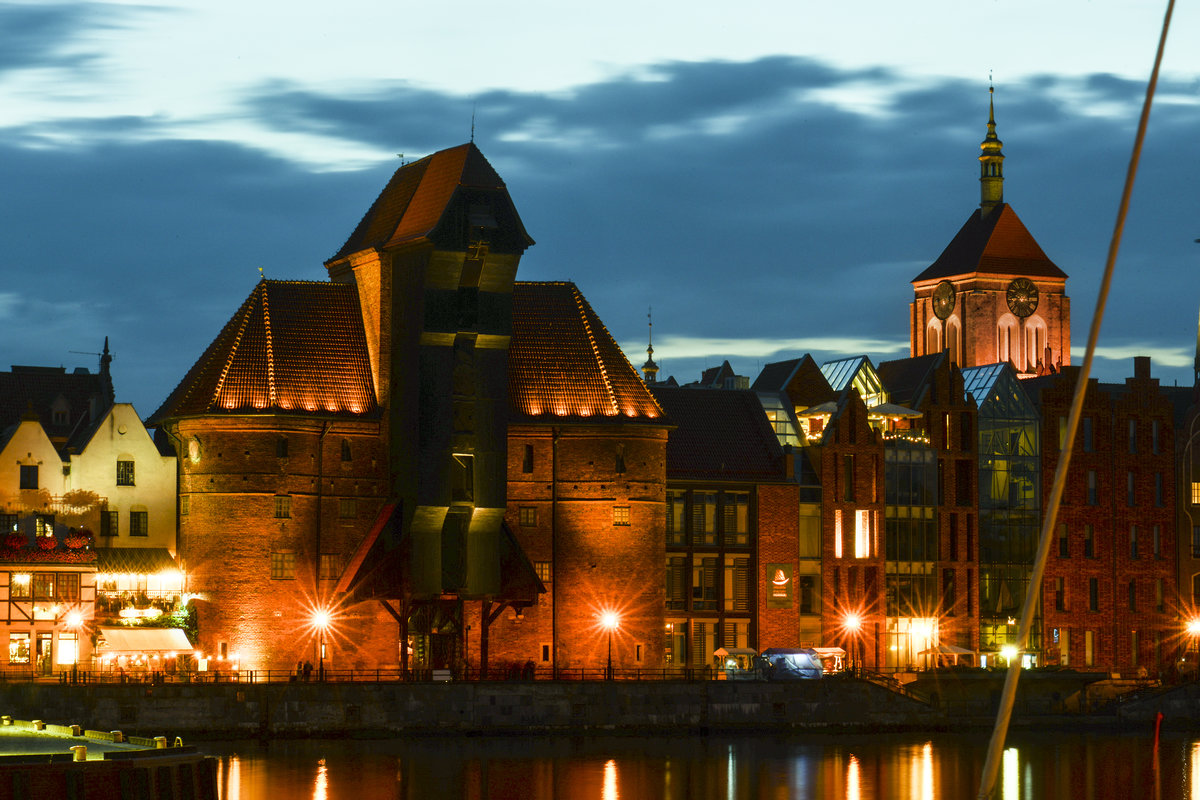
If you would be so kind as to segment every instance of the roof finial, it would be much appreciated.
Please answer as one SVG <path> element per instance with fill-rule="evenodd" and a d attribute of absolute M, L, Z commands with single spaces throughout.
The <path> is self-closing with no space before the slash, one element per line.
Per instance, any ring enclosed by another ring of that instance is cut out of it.
<path fill-rule="evenodd" d="M 994 84 L 989 71 L 989 117 L 987 125 L 987 133 L 981 145 L 982 154 L 978 157 L 981 165 L 980 181 L 981 185 L 981 215 L 986 216 L 994 209 L 1003 203 L 1003 162 L 1002 143 L 996 135 L 996 124 L 994 114 Z"/>
<path fill-rule="evenodd" d="M 652 337 L 652 307 L 648 307 L 648 312 L 647 316 L 649 333 L 648 334 L 648 348 L 647 346 L 648 359 L 642 367 L 645 383 L 652 384 L 656 382 L 656 378 L 659 368 L 652 358 L 653 354 Z"/>
<path fill-rule="evenodd" d="M 264 268 L 260 266 L 259 265 L 258 270 L 260 274 L 260 279 L 265 279 L 265 275 Z"/>
<path fill-rule="evenodd" d="M 471 125 L 470 142 L 474 143 L 475 127 L 476 107 L 476 103 L 473 102 L 472 110 Z"/>

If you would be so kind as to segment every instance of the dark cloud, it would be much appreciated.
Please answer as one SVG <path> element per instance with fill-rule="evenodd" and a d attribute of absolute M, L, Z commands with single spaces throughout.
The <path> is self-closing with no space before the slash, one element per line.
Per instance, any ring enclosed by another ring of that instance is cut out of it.
<path fill-rule="evenodd" d="M 474 108 L 477 143 L 505 179 L 536 245 L 522 262 L 521 278 L 577 281 L 619 342 L 636 343 L 645 339 L 647 307 L 653 305 L 656 339 L 830 339 L 908 342 L 909 281 L 938 255 L 978 204 L 978 145 L 985 132 L 988 92 L 977 82 L 947 80 L 910 83 L 885 70 L 844 72 L 804 59 L 772 58 L 748 63 L 672 63 L 557 95 L 496 91 L 463 98 L 404 85 L 353 97 L 332 97 L 281 84 L 262 87 L 245 101 L 245 114 L 278 132 L 320 134 L 414 157 L 467 140 Z M 339 247 L 395 168 L 395 161 L 357 172 L 317 172 L 246 147 L 186 141 L 118 145 L 129 134 L 160 133 L 161 120 L 74 122 L 71 140 L 114 142 L 75 150 L 19 148 L 49 131 L 16 131 L 0 149 L 0 180 L 20 198 L 0 241 L 15 278 L 0 296 L 1 323 L 30 334 L 7 338 L 12 360 L 25 363 L 89 363 L 62 355 L 70 349 L 96 351 L 104 334 L 113 335 L 118 379 L 145 415 L 154 409 L 248 293 L 263 266 L 270 277 L 323 279 L 322 261 Z M 996 89 L 996 114 L 1006 153 L 1006 197 L 1051 258 L 1070 275 L 1076 359 L 1082 352 L 1132 140 L 1142 86 L 1107 76 L 1082 80 L 1046 77 Z M 1194 343 L 1200 250 L 1189 172 L 1200 108 L 1164 102 L 1155 110 L 1102 343 L 1120 360 L 1096 363 L 1105 380 L 1129 375 L 1129 351 L 1180 358 Z M 687 381 L 726 356 L 660 348 L 654 354 L 669 373 Z M 795 353 L 729 356 L 736 369 L 753 377 L 760 365 Z M 1165 369 L 1154 370 L 1168 382 L 1191 380 L 1187 366 Z M 1159 90 L 1194 95 L 1194 87 L 1164 84 Z"/>
<path fill-rule="evenodd" d="M 100 27 L 111 25 L 132 13 L 113 7 L 102 9 L 91 3 L 49 3 L 36 5 L 0 3 L 0 72 L 47 67 L 77 68 L 92 62 L 96 57 L 67 51 L 82 35 Z"/>

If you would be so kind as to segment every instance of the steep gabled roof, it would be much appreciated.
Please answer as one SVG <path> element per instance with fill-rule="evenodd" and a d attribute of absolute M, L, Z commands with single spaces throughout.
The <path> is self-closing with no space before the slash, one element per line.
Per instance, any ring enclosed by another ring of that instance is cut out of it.
<path fill-rule="evenodd" d="M 669 479 L 716 478 L 731 480 L 784 480 L 783 452 L 776 436 L 767 420 L 757 395 L 754 391 L 685 387 L 673 388 L 654 386 L 650 390 L 677 428 L 669 434 L 667 446 L 667 474 Z"/>
<path fill-rule="evenodd" d="M 376 411 L 375 393 L 356 287 L 350 284 L 262 280 L 163 404 L 148 420 L 150 426 L 169 418 L 216 413 L 279 413 L 333 415 L 367 415 Z"/>
<path fill-rule="evenodd" d="M 509 359 L 508 393 L 512 421 L 557 420 L 665 423 L 662 411 L 608 331 L 573 282 L 515 282 L 513 294 L 513 320 Z"/>
<path fill-rule="evenodd" d="M 917 283 L 970 274 L 1012 275 L 1065 280 L 1068 276 L 1048 258 L 1009 205 L 1001 204 L 984 217 L 979 208 L 975 210 L 942 253 L 932 264 L 911 282 Z"/>
<path fill-rule="evenodd" d="M 40 422 L 48 437 L 62 445 L 71 446 L 102 418 L 112 402 L 111 378 L 107 374 L 93 373 L 81 368 L 71 372 L 62 367 L 12 366 L 12 372 L 0 372 L 0 428 L 19 423 L 31 409 Z M 56 417 L 54 413 L 56 406 L 64 413 Z"/>
<path fill-rule="evenodd" d="M 382 249 L 430 237 L 441 222 L 456 193 L 461 187 L 469 189 L 506 191 L 505 184 L 474 143 L 469 143 L 441 151 L 401 167 L 397 170 L 341 249 L 327 263 L 333 262 L 363 250 Z M 514 208 L 511 213 L 526 247 L 534 243 L 522 226 Z"/>
<path fill-rule="evenodd" d="M 920 356 L 883 362 L 878 366 L 878 374 L 892 402 L 902 405 L 917 408 L 922 397 L 927 390 L 935 371 L 947 356 L 945 351 Z"/>

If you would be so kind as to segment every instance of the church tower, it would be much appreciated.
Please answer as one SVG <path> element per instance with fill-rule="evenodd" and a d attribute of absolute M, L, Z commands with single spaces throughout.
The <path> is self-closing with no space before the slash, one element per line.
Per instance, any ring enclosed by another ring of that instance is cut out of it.
<path fill-rule="evenodd" d="M 1064 292 L 1067 276 L 1045 254 L 1003 197 L 1003 144 L 997 135 L 994 108 L 994 89 L 989 89 L 989 118 L 980 156 L 980 204 L 936 261 L 913 280 L 914 300 L 910 306 L 910 349 L 913 357 L 946 350 L 959 368 L 1009 362 L 1023 378 L 1053 372 L 1070 363 L 1069 299 Z"/>

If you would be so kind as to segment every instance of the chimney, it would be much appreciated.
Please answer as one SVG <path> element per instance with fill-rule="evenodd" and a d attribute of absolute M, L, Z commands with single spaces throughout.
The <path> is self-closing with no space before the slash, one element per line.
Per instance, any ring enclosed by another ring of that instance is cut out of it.
<path fill-rule="evenodd" d="M 1134 375 L 1135 379 L 1144 380 L 1149 380 L 1151 377 L 1151 357 L 1147 356 L 1138 356 L 1134 358 Z"/>
<path fill-rule="evenodd" d="M 790 443 L 783 446 L 784 462 L 784 478 L 790 480 L 795 478 L 795 456 L 793 447 Z"/>

